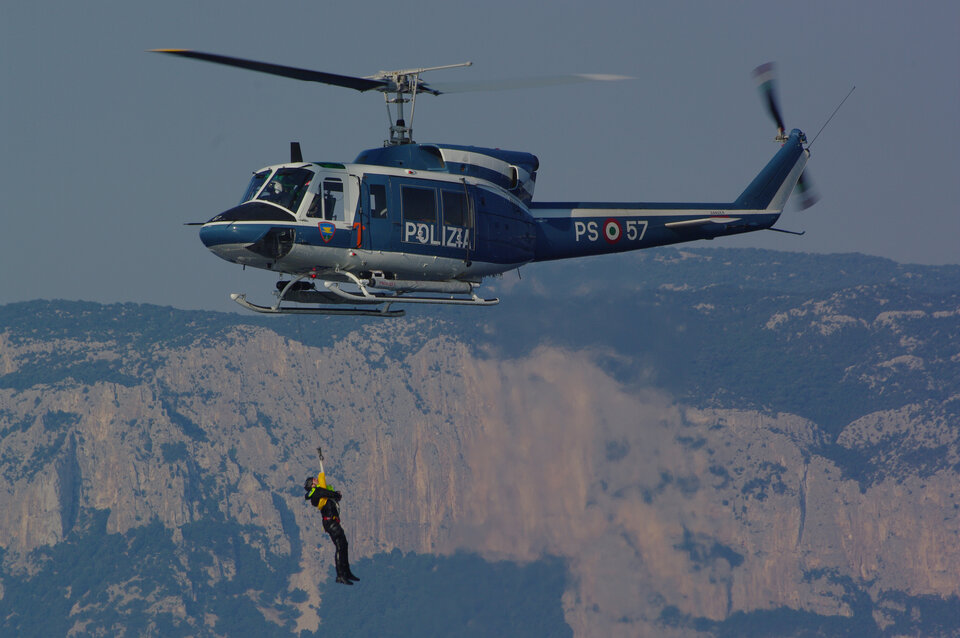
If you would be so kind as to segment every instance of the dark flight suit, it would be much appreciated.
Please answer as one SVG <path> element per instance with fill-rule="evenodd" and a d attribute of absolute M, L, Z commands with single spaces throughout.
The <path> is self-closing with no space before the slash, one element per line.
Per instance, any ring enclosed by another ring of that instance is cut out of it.
<path fill-rule="evenodd" d="M 324 532 L 328 533 L 335 546 L 335 564 L 337 577 L 336 582 L 350 585 L 359 580 L 350 570 L 348 555 L 348 544 L 345 533 L 340 523 L 338 503 L 342 496 L 340 492 L 331 490 L 318 486 L 312 488 L 305 486 L 306 492 L 304 498 L 310 501 L 313 506 L 319 508 L 322 516 Z M 321 500 L 325 501 L 321 506 Z"/>

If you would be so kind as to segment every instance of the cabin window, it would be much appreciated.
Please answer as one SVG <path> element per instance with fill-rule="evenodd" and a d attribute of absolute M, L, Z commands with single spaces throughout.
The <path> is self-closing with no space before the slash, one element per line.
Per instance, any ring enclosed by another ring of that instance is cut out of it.
<path fill-rule="evenodd" d="M 271 202 L 281 206 L 295 213 L 299 207 L 314 175 L 311 170 L 300 168 L 282 168 L 277 170 L 273 177 L 263 189 L 257 199 Z"/>
<path fill-rule="evenodd" d="M 271 171 L 269 169 L 257 172 L 256 171 L 251 179 L 240 201 L 241 204 L 254 198 L 259 191 L 261 187 L 270 175 Z"/>
<path fill-rule="evenodd" d="M 382 184 L 371 184 L 369 188 L 369 193 L 370 199 L 369 203 L 371 218 L 386 219 L 387 213 L 386 186 Z"/>
<path fill-rule="evenodd" d="M 472 221 L 470 217 L 467 198 L 465 193 L 461 191 L 441 191 L 442 195 L 443 219 L 444 225 L 472 228 Z"/>
<path fill-rule="evenodd" d="M 437 219 L 436 193 L 434 189 L 409 186 L 401 187 L 402 211 L 405 220 L 429 223 L 435 223 Z"/>

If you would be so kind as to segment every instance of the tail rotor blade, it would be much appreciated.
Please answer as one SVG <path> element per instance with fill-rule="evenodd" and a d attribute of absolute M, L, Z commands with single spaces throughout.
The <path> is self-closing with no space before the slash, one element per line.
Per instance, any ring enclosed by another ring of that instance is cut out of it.
<path fill-rule="evenodd" d="M 797 191 L 800 196 L 800 206 L 802 210 L 806 210 L 816 204 L 820 200 L 819 195 L 813 186 L 805 171 L 801 175 L 797 184 Z"/>
<path fill-rule="evenodd" d="M 778 128 L 778 132 L 782 135 L 785 130 L 785 126 L 781 114 L 779 106 L 776 85 L 775 66 L 773 62 L 769 62 L 756 67 L 752 74 L 764 99 L 771 117 L 773 118 Z"/>

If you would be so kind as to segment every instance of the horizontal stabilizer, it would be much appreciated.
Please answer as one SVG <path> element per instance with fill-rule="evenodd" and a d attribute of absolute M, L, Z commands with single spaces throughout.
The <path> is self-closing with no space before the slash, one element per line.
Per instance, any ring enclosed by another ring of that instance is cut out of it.
<path fill-rule="evenodd" d="M 679 228 L 700 227 L 712 224 L 727 224 L 738 221 L 742 218 L 736 217 L 720 216 L 695 219 L 670 222 L 663 225 L 667 228 Z"/>

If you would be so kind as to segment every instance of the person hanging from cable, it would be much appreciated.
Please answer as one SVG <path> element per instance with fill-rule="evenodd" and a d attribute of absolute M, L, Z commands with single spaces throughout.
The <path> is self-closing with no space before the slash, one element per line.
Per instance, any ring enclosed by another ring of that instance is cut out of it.
<path fill-rule="evenodd" d="M 322 449 L 318 447 L 317 450 L 320 462 L 320 470 L 316 477 L 308 476 L 304 484 L 305 494 L 304 499 L 309 500 L 312 505 L 321 511 L 323 529 L 329 535 L 334 544 L 336 550 L 335 554 L 336 582 L 342 584 L 351 585 L 360 579 L 352 573 L 349 565 L 348 552 L 348 544 L 345 533 L 341 525 L 338 505 L 342 497 L 340 492 L 331 489 L 327 486 L 323 466 L 323 460 Z"/>

